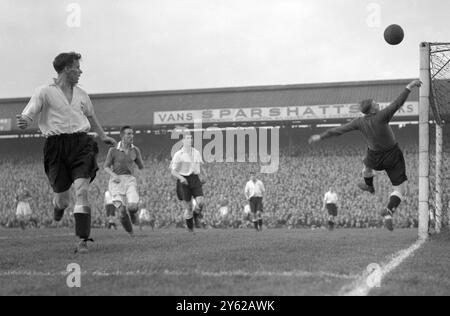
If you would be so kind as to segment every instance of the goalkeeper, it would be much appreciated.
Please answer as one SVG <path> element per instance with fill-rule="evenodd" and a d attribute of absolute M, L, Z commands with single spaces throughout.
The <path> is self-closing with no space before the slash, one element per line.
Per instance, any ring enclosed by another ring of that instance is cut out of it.
<path fill-rule="evenodd" d="M 386 228 L 391 231 L 393 230 L 393 214 L 399 206 L 402 200 L 405 189 L 405 184 L 408 179 L 406 175 L 406 168 L 403 154 L 396 141 L 395 136 L 389 124 L 396 112 L 403 106 L 412 90 L 422 84 L 420 80 L 415 80 L 407 85 L 405 89 L 396 100 L 383 110 L 380 110 L 380 105 L 372 99 L 363 100 L 360 104 L 360 110 L 364 115 L 353 120 L 347 124 L 336 128 L 330 129 L 319 135 L 310 136 L 309 143 L 312 144 L 334 136 L 339 136 L 351 131 L 357 130 L 361 132 L 368 146 L 367 154 L 364 160 L 364 167 L 363 171 L 364 183 L 358 183 L 360 189 L 374 194 L 375 190 L 373 182 L 374 174 L 373 170 L 380 171 L 385 170 L 393 186 L 393 191 L 390 196 L 387 206 L 381 211 L 381 215 L 384 219 L 384 223 Z"/>

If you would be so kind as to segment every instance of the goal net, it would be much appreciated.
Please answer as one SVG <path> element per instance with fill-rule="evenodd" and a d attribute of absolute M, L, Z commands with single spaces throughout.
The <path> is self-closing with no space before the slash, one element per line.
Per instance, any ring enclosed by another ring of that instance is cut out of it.
<path fill-rule="evenodd" d="M 423 85 L 420 90 L 419 139 L 419 233 L 420 237 L 426 238 L 429 233 L 435 232 L 439 233 L 443 227 L 448 227 L 450 223 L 450 203 L 449 194 L 450 176 L 449 172 L 450 160 L 450 129 L 446 124 L 450 119 L 450 43 L 421 43 L 421 78 Z"/>

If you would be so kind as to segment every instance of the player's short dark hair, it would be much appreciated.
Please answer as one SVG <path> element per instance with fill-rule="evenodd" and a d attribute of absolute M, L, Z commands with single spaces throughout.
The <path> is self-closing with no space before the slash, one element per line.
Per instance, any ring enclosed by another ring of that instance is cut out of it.
<path fill-rule="evenodd" d="M 122 126 L 120 130 L 120 134 L 123 135 L 124 131 L 128 129 L 132 129 L 132 127 L 128 125 L 124 125 L 126 126 Z"/>
<path fill-rule="evenodd" d="M 372 107 L 373 101 L 375 100 L 371 99 L 365 99 L 367 100 L 363 100 L 360 104 L 360 111 L 364 114 L 369 114 Z"/>
<path fill-rule="evenodd" d="M 55 70 L 58 74 L 62 72 L 65 68 L 66 67 L 70 67 L 75 63 L 73 62 L 77 61 L 81 59 L 81 54 L 74 52 L 70 52 L 66 53 L 62 53 L 55 57 L 54 61 L 53 62 L 53 66 Z"/>

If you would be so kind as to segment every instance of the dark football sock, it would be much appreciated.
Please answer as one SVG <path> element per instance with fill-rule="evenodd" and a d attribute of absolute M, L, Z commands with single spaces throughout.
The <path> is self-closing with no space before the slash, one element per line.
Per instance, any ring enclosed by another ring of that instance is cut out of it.
<path fill-rule="evenodd" d="M 87 213 L 76 213 L 74 214 L 75 222 L 75 230 L 76 234 L 79 238 L 84 240 L 89 239 L 90 235 L 91 227 L 91 217 L 90 213 L 91 211 L 89 207 L 84 207 L 84 208 Z"/>
<path fill-rule="evenodd" d="M 127 233 L 132 233 L 133 230 L 130 218 L 127 213 L 126 210 L 125 206 L 121 206 L 119 207 L 120 221 L 123 227 Z"/>
<path fill-rule="evenodd" d="M 253 222 L 254 224 L 255 229 L 258 230 L 259 230 L 258 223 L 257 219 L 256 221 Z"/>
<path fill-rule="evenodd" d="M 194 219 L 192 218 L 188 219 L 186 219 L 186 224 L 189 230 L 193 230 L 194 226 Z"/>
<path fill-rule="evenodd" d="M 138 219 L 137 216 L 138 210 L 136 209 L 128 209 L 128 210 L 132 224 L 135 225 L 139 224 L 138 223 Z"/>
<path fill-rule="evenodd" d="M 364 177 L 364 180 L 367 185 L 373 187 L 373 183 L 374 177 L 370 177 L 368 178 Z"/>
<path fill-rule="evenodd" d="M 62 218 L 64 214 L 65 209 L 61 209 L 55 206 L 54 209 L 54 220 L 57 222 L 61 221 Z"/>
<path fill-rule="evenodd" d="M 392 211 L 395 211 L 401 203 L 401 199 L 398 196 L 392 195 L 391 194 L 387 208 Z"/>
<path fill-rule="evenodd" d="M 198 208 L 198 212 L 201 219 L 202 217 L 202 215 L 205 209 L 205 205 L 203 204 L 201 204 Z"/>
<path fill-rule="evenodd" d="M 261 219 L 258 220 L 259 229 L 261 230 L 263 225 L 263 220 Z"/>

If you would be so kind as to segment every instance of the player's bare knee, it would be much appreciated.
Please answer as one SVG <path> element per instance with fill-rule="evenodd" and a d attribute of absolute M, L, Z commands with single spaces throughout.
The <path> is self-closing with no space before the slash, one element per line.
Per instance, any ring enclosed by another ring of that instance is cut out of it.
<path fill-rule="evenodd" d="M 58 208 L 59 209 L 66 209 L 70 204 L 70 194 L 67 190 L 66 192 L 55 194 L 53 201 L 54 206 Z"/>
<path fill-rule="evenodd" d="M 89 179 L 76 179 L 74 183 L 75 191 L 75 195 L 77 202 L 78 203 L 87 204 L 88 202 L 89 181 Z"/>
<path fill-rule="evenodd" d="M 185 209 L 184 213 L 184 217 L 186 220 L 194 218 L 193 217 L 193 211 L 188 209 Z"/>
<path fill-rule="evenodd" d="M 407 183 L 406 181 L 401 184 L 397 186 L 393 186 L 393 193 L 397 193 L 395 194 L 400 196 L 398 197 L 402 197 L 406 192 L 406 189 Z"/>
<path fill-rule="evenodd" d="M 75 184 L 75 195 L 77 202 L 77 203 L 86 204 L 88 203 L 88 195 L 89 183 L 88 181 L 84 181 L 84 179 L 77 179 L 74 184 Z"/>
<path fill-rule="evenodd" d="M 363 171 L 362 169 L 362 174 L 364 178 L 370 178 L 374 176 L 374 174 L 373 170 L 367 167 L 364 167 Z"/>
<path fill-rule="evenodd" d="M 185 201 L 184 205 L 186 210 L 191 211 L 192 211 L 194 207 L 193 208 L 193 204 L 192 201 L 187 202 Z"/>
<path fill-rule="evenodd" d="M 202 198 L 197 198 L 197 207 L 201 209 L 202 208 L 204 207 L 204 199 Z"/>
<path fill-rule="evenodd" d="M 70 204 L 69 200 L 65 199 L 60 199 L 56 198 L 54 204 L 55 204 L 54 206 L 59 209 L 62 210 L 66 209 L 69 205 Z"/>

